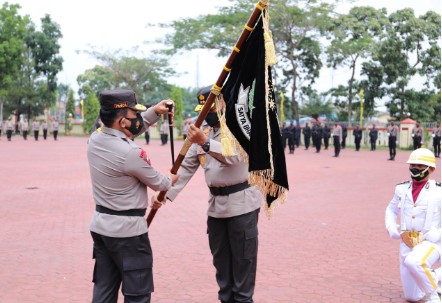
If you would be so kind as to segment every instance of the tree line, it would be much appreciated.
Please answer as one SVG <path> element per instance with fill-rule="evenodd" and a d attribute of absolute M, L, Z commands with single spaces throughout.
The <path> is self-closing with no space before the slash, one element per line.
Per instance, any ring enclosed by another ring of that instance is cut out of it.
<path fill-rule="evenodd" d="M 406 8 L 390 13 L 383 9 L 376 9 L 372 7 L 354 7 L 346 14 L 336 13 L 336 6 L 328 1 L 312 0 L 273 0 L 270 4 L 271 29 L 279 61 L 273 68 L 276 90 L 284 94 L 284 110 L 286 118 L 299 120 L 300 115 L 337 114 L 338 119 L 351 122 L 360 108 L 356 95 L 363 89 L 363 111 L 365 118 L 376 115 L 376 102 L 384 102 L 391 116 L 400 119 L 410 116 L 415 120 L 428 121 L 440 121 L 441 77 L 440 52 L 441 16 L 432 10 L 418 17 L 412 9 Z M 98 93 L 104 89 L 129 88 L 135 90 L 141 102 L 149 106 L 149 101 L 167 97 L 176 100 L 175 118 L 181 119 L 192 115 L 197 88 L 185 88 L 170 84 L 167 79 L 176 73 L 170 63 L 171 56 L 195 49 L 217 50 L 218 56 L 225 57 L 229 55 L 253 8 L 250 0 L 230 0 L 230 5 L 219 8 L 216 14 L 204 15 L 194 18 L 185 18 L 162 24 L 149 24 L 153 27 L 168 28 L 170 32 L 158 41 L 162 47 L 147 54 L 140 53 L 137 49 L 100 52 L 93 49 L 87 52 L 99 62 L 76 78 L 80 89 L 76 92 L 83 101 L 83 109 L 86 115 L 85 129 L 90 129 L 98 112 Z M 41 19 L 40 31 L 29 17 L 20 15 L 18 4 L 4 3 L 0 10 L 0 120 L 4 113 L 26 114 L 30 118 L 55 105 L 56 100 L 68 100 L 67 113 L 73 114 L 74 93 L 68 84 L 57 84 L 57 74 L 62 70 L 63 59 L 59 54 L 62 35 L 59 25 L 47 14 Z M 346 71 L 346 84 L 319 93 L 314 87 L 323 66 Z M 423 79 L 422 84 L 416 85 L 416 77 Z"/>

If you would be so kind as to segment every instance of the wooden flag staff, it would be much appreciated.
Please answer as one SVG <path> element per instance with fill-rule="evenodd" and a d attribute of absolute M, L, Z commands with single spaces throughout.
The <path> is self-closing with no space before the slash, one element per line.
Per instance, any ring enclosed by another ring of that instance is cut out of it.
<path fill-rule="evenodd" d="M 233 63 L 242 46 L 252 31 L 264 8 L 268 6 L 269 0 L 261 0 L 256 4 L 255 8 L 244 27 L 244 28 L 225 65 L 216 82 L 213 86 L 211 91 L 203 107 L 194 124 L 198 129 L 202 124 L 215 99 L 216 95 L 213 91 L 220 92 L 225 81 L 231 69 Z M 187 152 L 192 144 L 188 139 L 186 139 L 174 164 L 171 170 L 171 174 L 176 174 Z M 147 224 L 150 225 L 158 209 L 151 209 L 147 218 Z M 161 201 L 165 199 L 167 191 L 161 191 L 158 195 L 158 200 Z"/>

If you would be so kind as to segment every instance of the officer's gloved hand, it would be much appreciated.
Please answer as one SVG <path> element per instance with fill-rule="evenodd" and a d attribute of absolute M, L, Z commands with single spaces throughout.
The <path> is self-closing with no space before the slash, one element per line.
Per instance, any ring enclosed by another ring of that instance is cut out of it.
<path fill-rule="evenodd" d="M 398 229 L 396 225 L 391 225 L 389 226 L 388 226 L 387 230 L 390 236 L 390 238 L 395 239 L 400 239 L 401 237 L 399 233 Z"/>
<path fill-rule="evenodd" d="M 151 199 L 150 207 L 153 209 L 158 209 L 162 207 L 162 205 L 166 203 L 166 199 L 162 200 L 164 201 L 159 201 L 158 199 L 158 195 L 156 194 L 154 194 Z"/>

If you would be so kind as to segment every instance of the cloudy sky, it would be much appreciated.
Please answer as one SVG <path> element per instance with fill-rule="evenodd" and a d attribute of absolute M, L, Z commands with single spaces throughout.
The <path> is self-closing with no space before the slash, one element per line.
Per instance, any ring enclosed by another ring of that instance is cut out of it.
<path fill-rule="evenodd" d="M 216 12 L 218 6 L 224 5 L 229 2 L 225 0 L 212 1 L 208 0 L 166 1 L 144 1 L 136 0 L 114 1 L 82 0 L 71 1 L 49 0 L 12 0 L 8 3 L 18 3 L 21 7 L 20 14 L 30 15 L 33 22 L 39 25 L 42 17 L 46 14 L 50 14 L 52 20 L 60 25 L 63 36 L 61 43 L 61 54 L 64 59 L 64 70 L 59 76 L 59 82 L 65 83 L 76 89 L 76 77 L 96 64 L 95 60 L 81 51 L 90 49 L 94 47 L 101 51 L 121 49 L 128 50 L 137 46 L 142 49 L 146 49 L 144 41 L 152 41 L 163 33 L 159 31 L 153 31 L 146 28 L 146 24 L 164 22 Z M 184 87 L 192 87 L 209 85 L 215 82 L 224 64 L 226 59 L 216 58 L 214 52 L 210 53 L 200 50 L 175 59 L 174 64 L 183 75 L 170 81 Z M 441 13 L 442 0 L 358 0 L 348 4 L 340 5 L 339 11 L 344 13 L 348 11 L 351 6 L 369 5 L 377 8 L 386 7 L 389 13 L 407 7 L 413 8 L 418 16 L 430 10 Z M 340 70 L 332 71 L 324 69 L 321 73 L 321 90 L 328 89 L 340 83 L 340 79 L 346 79 L 347 70 Z M 251 4 L 251 11 L 257 1 L 253 0 Z"/>

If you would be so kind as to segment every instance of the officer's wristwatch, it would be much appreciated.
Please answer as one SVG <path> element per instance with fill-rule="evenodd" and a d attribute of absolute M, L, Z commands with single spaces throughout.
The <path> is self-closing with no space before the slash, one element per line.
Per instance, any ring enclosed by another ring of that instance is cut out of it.
<path fill-rule="evenodd" d="M 201 145 L 202 148 L 204 152 L 207 152 L 205 153 L 209 152 L 210 148 L 210 140 L 207 141 Z"/>

